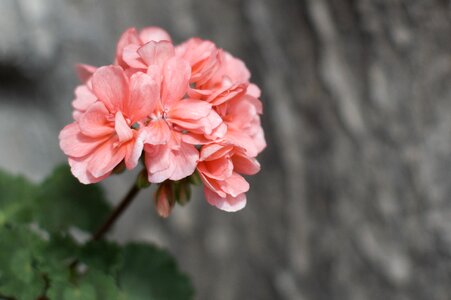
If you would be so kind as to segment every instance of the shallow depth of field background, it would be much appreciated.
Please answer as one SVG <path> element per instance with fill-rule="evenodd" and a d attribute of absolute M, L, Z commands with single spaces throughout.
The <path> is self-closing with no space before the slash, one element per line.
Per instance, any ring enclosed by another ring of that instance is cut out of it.
<path fill-rule="evenodd" d="M 113 62 L 116 41 L 127 27 L 161 26 L 171 34 L 176 44 L 194 35 L 211 40 L 246 62 L 253 75 L 252 79 L 261 87 L 265 113 L 263 119 L 268 146 L 261 156 L 262 172 L 252 178 L 247 208 L 232 215 L 208 206 L 199 190 L 186 208 L 177 207 L 169 219 L 160 219 L 153 210 L 153 190 L 145 190 L 120 220 L 110 238 L 118 240 L 147 240 L 168 248 L 176 257 L 182 269 L 191 275 L 200 300 L 258 299 L 271 300 L 449 299 L 451 288 L 451 2 L 443 0 L 249 0 L 245 1 L 203 0 L 0 0 L 0 167 L 40 181 L 56 164 L 66 161 L 58 146 L 58 132 L 70 119 L 73 90 L 78 83 L 73 67 L 78 61 L 99 66 Z M 103 183 L 112 202 L 118 202 L 133 181 L 133 174 L 112 177 Z"/>

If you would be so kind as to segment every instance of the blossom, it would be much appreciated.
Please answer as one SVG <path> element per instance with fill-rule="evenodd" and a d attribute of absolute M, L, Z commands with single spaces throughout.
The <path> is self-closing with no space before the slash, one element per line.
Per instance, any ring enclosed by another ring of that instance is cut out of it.
<path fill-rule="evenodd" d="M 135 73 L 130 79 L 126 77 L 122 68 L 115 66 L 105 66 L 95 71 L 92 77 L 92 93 L 97 99 L 87 107 L 85 112 L 80 113 L 76 121 L 66 126 L 60 133 L 60 147 L 68 157 L 72 172 L 82 183 L 94 183 L 106 178 L 119 163 L 124 160 L 127 168 L 131 169 L 135 167 L 138 161 L 140 153 L 136 153 L 135 141 L 138 133 L 134 128 L 134 124 L 151 112 L 153 103 L 146 100 L 158 97 L 158 85 L 151 77 L 143 73 Z"/>
<path fill-rule="evenodd" d="M 205 197 L 209 203 L 225 211 L 238 211 L 246 205 L 246 193 L 249 189 L 249 184 L 242 175 L 253 175 L 261 169 L 256 157 L 267 146 L 260 118 L 263 111 L 259 88 L 250 81 L 250 73 L 244 62 L 209 41 L 194 37 L 175 47 L 167 31 L 157 27 L 149 27 L 139 31 L 132 27 L 123 33 L 117 44 L 114 65 L 98 67 L 80 64 L 76 68 L 82 84 L 75 88 L 75 98 L 72 103 L 73 109 L 73 121 L 60 132 L 60 147 L 67 156 L 73 174 L 83 183 L 96 183 L 109 176 L 121 162 L 129 169 L 135 168 L 142 157 L 148 181 L 160 185 L 155 199 L 156 209 L 161 216 L 168 216 L 175 201 L 171 186 L 184 186 L 197 172 L 204 186 Z M 177 180 L 184 184 L 176 185 Z"/>
<path fill-rule="evenodd" d="M 148 27 L 138 32 L 135 28 L 131 28 L 125 31 L 122 35 L 118 42 L 116 50 L 116 59 L 115 63 L 123 67 L 124 69 L 131 68 L 145 69 L 146 67 L 145 63 L 140 59 L 138 51 L 141 47 L 151 41 L 155 42 L 164 41 L 168 41 L 167 45 L 171 44 L 171 39 L 168 33 L 162 29 L 157 27 Z"/>
<path fill-rule="evenodd" d="M 179 180 L 192 174 L 195 170 L 198 158 L 198 152 L 194 145 L 184 142 L 181 135 L 193 133 L 202 134 L 211 134 L 215 128 L 221 124 L 222 120 L 217 113 L 213 112 L 211 104 L 200 100 L 186 98 L 191 72 L 189 64 L 184 60 L 175 56 L 173 47 L 165 41 L 150 42 L 141 48 L 140 56 L 148 66 L 148 73 L 157 78 L 161 92 L 158 98 L 152 99 L 154 108 L 151 112 L 147 124 L 141 131 L 138 144 L 144 144 L 145 160 L 150 182 L 159 183 L 165 180 Z"/>
<path fill-rule="evenodd" d="M 204 146 L 201 151 L 200 160 L 197 169 L 205 186 L 204 190 L 207 201 L 211 204 L 223 210 L 231 212 L 241 210 L 246 204 L 246 198 L 245 194 L 249 189 L 249 183 L 239 174 L 251 175 L 255 174 L 260 170 L 260 166 L 256 159 L 247 156 L 244 150 L 232 145 L 226 145 L 214 143 Z"/>

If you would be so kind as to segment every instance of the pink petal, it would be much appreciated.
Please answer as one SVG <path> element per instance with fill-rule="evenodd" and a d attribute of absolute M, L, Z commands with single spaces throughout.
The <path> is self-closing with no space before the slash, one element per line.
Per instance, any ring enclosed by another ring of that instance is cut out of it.
<path fill-rule="evenodd" d="M 237 173 L 233 172 L 232 176 L 228 177 L 226 180 L 218 182 L 222 190 L 227 194 L 232 195 L 230 196 L 235 197 L 241 194 L 247 192 L 249 189 L 249 184 L 242 176 Z"/>
<path fill-rule="evenodd" d="M 173 57 L 167 61 L 163 69 L 163 81 L 161 94 L 161 98 L 163 103 L 169 105 L 173 102 L 182 99 L 187 91 L 189 84 L 189 80 L 191 72 L 189 64 L 185 61 L 177 57 Z"/>
<path fill-rule="evenodd" d="M 106 178 L 111 174 L 107 173 L 100 177 L 95 177 L 87 171 L 87 167 L 90 156 L 87 157 L 77 158 L 68 158 L 69 166 L 70 164 L 72 174 L 82 183 L 85 184 L 90 184 L 99 182 Z"/>
<path fill-rule="evenodd" d="M 150 115 L 159 103 L 159 87 L 155 80 L 148 75 L 144 73 L 139 72 L 132 75 L 130 79 L 130 95 L 129 100 L 125 107 L 126 109 L 127 115 L 131 120 L 133 122 L 139 121 L 144 118 Z"/>
<path fill-rule="evenodd" d="M 199 157 L 199 153 L 197 149 L 193 145 L 187 144 L 182 142 L 179 150 L 173 150 L 174 155 L 173 159 L 175 167 L 173 172 L 169 178 L 169 179 L 174 180 L 179 180 L 191 175 L 194 173 Z"/>
<path fill-rule="evenodd" d="M 171 37 L 170 36 L 166 31 L 161 28 L 157 27 L 148 27 L 143 29 L 142 29 L 140 33 L 139 34 L 140 39 L 144 44 L 150 41 L 163 41 L 161 40 L 171 41 Z"/>
<path fill-rule="evenodd" d="M 226 52 L 225 53 L 225 75 L 230 78 L 232 82 L 237 83 L 241 83 L 248 82 L 250 77 L 250 73 L 243 61 L 234 57 L 230 54 Z"/>
<path fill-rule="evenodd" d="M 233 170 L 234 166 L 232 162 L 229 158 L 225 157 L 221 157 L 221 158 L 214 160 L 206 162 L 199 162 L 197 168 L 201 172 L 206 176 L 218 180 L 224 180 L 232 175 Z"/>
<path fill-rule="evenodd" d="M 174 49 L 172 43 L 168 41 L 151 41 L 140 47 L 137 51 L 141 58 L 148 66 L 153 65 L 163 66 L 164 63 L 170 58 L 174 56 Z"/>
<path fill-rule="evenodd" d="M 96 149 L 92 154 L 88 164 L 87 169 L 94 177 L 100 177 L 106 174 L 111 172 L 124 158 L 126 153 L 126 147 L 118 146 L 120 147 L 115 147 L 117 140 L 112 138 Z"/>
<path fill-rule="evenodd" d="M 190 99 L 186 99 L 179 101 L 175 102 L 171 107 L 168 113 L 168 117 L 174 120 L 180 119 L 185 120 L 187 119 L 192 120 L 198 120 L 202 118 L 207 117 L 210 113 L 211 109 L 211 105 L 205 101 Z"/>
<path fill-rule="evenodd" d="M 205 145 L 201 148 L 200 159 L 201 161 L 205 161 L 214 160 L 224 156 L 228 154 L 233 150 L 233 146 L 231 145 L 224 145 L 216 143 L 211 143 L 213 144 Z"/>
<path fill-rule="evenodd" d="M 249 157 L 242 155 L 234 155 L 232 156 L 232 160 L 234 167 L 234 171 L 246 175 L 253 175 L 259 172 L 260 170 L 260 165 L 258 161 L 254 158 Z"/>
<path fill-rule="evenodd" d="M 108 66 L 99 68 L 93 75 L 92 82 L 93 87 L 93 91 L 99 100 L 103 102 L 110 112 L 114 113 L 119 110 L 122 111 L 123 109 L 123 103 L 127 101 L 128 95 L 128 85 L 127 80 L 125 76 L 121 67 L 115 66 Z"/>
<path fill-rule="evenodd" d="M 97 99 L 96 97 L 89 88 L 85 85 L 79 85 L 75 90 L 75 92 L 76 98 L 73 100 L 72 105 L 74 109 L 78 110 L 83 112 L 87 110 L 90 105 L 94 103 Z"/>
<path fill-rule="evenodd" d="M 126 154 L 124 160 L 127 169 L 131 170 L 132 169 L 136 167 L 138 163 L 142 153 L 143 149 L 143 145 L 137 145 L 136 141 L 137 139 L 135 138 L 124 145 L 122 146 L 126 147 Z M 135 135 L 133 136 L 136 137 L 137 135 L 136 131 L 134 131 Z"/>
<path fill-rule="evenodd" d="M 212 94 L 208 97 L 207 101 L 211 103 L 215 106 L 218 105 L 222 104 L 235 98 L 238 98 L 246 93 L 247 84 L 242 83 L 240 84 L 235 84 L 231 86 L 221 88 L 217 90 Z"/>
<path fill-rule="evenodd" d="M 79 117 L 79 126 L 81 131 L 84 135 L 96 138 L 102 137 L 113 134 L 114 130 L 111 122 L 107 120 L 107 116 L 109 116 L 109 112 L 105 106 L 102 102 L 97 102 L 89 106 L 88 110 Z"/>
<path fill-rule="evenodd" d="M 147 126 L 143 128 L 140 139 L 142 139 L 145 144 L 151 144 L 155 145 L 162 144 L 166 144 L 170 138 L 171 133 L 169 127 L 165 121 L 160 119 L 156 121 L 151 121 Z"/>
<path fill-rule="evenodd" d="M 146 145 L 144 149 L 145 151 L 145 164 L 148 171 L 148 178 L 149 182 L 156 183 L 160 183 L 168 179 L 174 171 L 175 167 L 174 163 L 172 159 L 172 154 L 170 148 L 166 145 L 156 145 L 158 146 L 150 145 Z"/>
<path fill-rule="evenodd" d="M 227 134 L 225 138 L 228 142 L 239 147 L 246 149 L 246 155 L 251 157 L 255 157 L 259 154 L 259 150 L 256 145 L 254 140 L 250 135 L 243 131 L 232 128 L 228 128 Z"/>
<path fill-rule="evenodd" d="M 207 188 L 204 188 L 204 191 L 207 202 L 214 206 L 215 206 L 220 209 L 229 212 L 234 212 L 238 211 L 242 209 L 246 206 L 246 197 L 244 193 L 236 196 L 237 197 L 233 197 L 229 195 L 228 195 L 224 198 L 221 197 L 212 191 Z"/>
<path fill-rule="evenodd" d="M 115 130 L 120 142 L 122 143 L 128 141 L 133 138 L 133 131 L 127 123 L 127 122 L 124 118 L 124 117 L 120 111 L 118 111 L 115 116 Z"/>
<path fill-rule="evenodd" d="M 124 32 L 120 38 L 117 45 L 116 54 L 116 63 L 121 66 L 126 67 L 122 57 L 123 57 L 124 48 L 128 45 L 133 44 L 140 44 L 140 40 L 136 30 L 135 28 L 130 28 Z"/>
<path fill-rule="evenodd" d="M 255 98 L 259 98 L 261 95 L 261 91 L 258 86 L 252 83 L 250 83 L 247 89 L 247 94 Z"/>
<path fill-rule="evenodd" d="M 101 138 L 93 138 L 86 136 L 82 134 L 79 127 L 77 123 L 71 123 L 62 129 L 59 135 L 60 147 L 65 154 L 70 157 L 79 158 L 87 155 L 91 153 L 109 138 L 108 136 Z"/>
<path fill-rule="evenodd" d="M 96 71 L 97 67 L 85 64 L 77 64 L 76 67 L 76 71 L 79 78 L 83 83 L 87 81 L 87 80 L 91 78 L 92 74 Z"/>
<path fill-rule="evenodd" d="M 124 47 L 122 57 L 123 61 L 129 66 L 133 68 L 141 69 L 145 69 L 147 67 L 146 66 L 142 60 L 140 55 L 138 54 L 138 50 L 141 46 L 137 44 L 131 44 Z"/>

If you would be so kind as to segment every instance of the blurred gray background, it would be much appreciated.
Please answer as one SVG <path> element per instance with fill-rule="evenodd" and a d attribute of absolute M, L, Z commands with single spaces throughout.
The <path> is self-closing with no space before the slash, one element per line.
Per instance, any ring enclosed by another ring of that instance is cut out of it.
<path fill-rule="evenodd" d="M 58 146 L 57 133 L 69 121 L 74 88 L 78 82 L 73 67 L 78 61 L 99 66 L 112 63 L 117 39 L 127 27 L 160 26 L 168 30 L 176 43 L 193 36 L 210 39 L 245 61 L 252 72 L 254 81 L 262 87 L 265 112 L 262 120 L 269 146 L 261 156 L 262 172 L 250 179 L 252 185 L 246 209 L 236 214 L 224 213 L 208 205 L 199 190 L 188 207 L 176 209 L 168 220 L 159 219 L 153 209 L 153 190 L 145 190 L 120 221 L 111 237 L 120 241 L 135 240 L 151 241 L 168 248 L 176 257 L 182 269 L 192 276 L 200 300 L 257 299 L 317 300 L 404 299 L 451 299 L 451 2 L 444 0 L 255 0 L 240 1 L 210 0 L 0 0 L 0 167 L 40 180 L 65 159 Z M 132 181 L 134 174 L 113 177 L 103 183 L 112 202 L 118 202 Z"/>

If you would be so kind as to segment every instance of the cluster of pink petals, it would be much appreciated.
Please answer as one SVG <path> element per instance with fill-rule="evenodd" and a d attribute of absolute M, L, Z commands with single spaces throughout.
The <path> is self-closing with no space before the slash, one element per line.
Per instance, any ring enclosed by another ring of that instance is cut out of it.
<path fill-rule="evenodd" d="M 203 183 L 207 202 L 225 211 L 237 211 L 245 206 L 249 185 L 242 175 L 253 175 L 261 169 L 255 157 L 267 146 L 259 119 L 263 109 L 259 98 L 260 92 L 257 86 L 249 82 L 250 74 L 243 62 L 221 49 L 209 41 L 193 38 L 177 46 L 173 45 L 167 32 L 159 28 L 149 27 L 139 32 L 132 28 L 126 31 L 119 40 L 114 64 L 98 68 L 86 65 L 78 65 L 78 73 L 83 82 L 75 91 L 73 121 L 60 132 L 60 147 L 67 156 L 73 174 L 84 184 L 99 182 L 109 176 L 119 164 L 124 163 L 127 169 L 134 169 L 143 155 L 149 183 L 161 183 L 168 180 L 177 181 L 191 175 L 197 170 Z"/>

